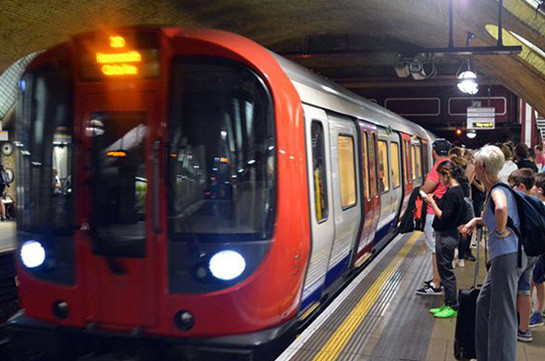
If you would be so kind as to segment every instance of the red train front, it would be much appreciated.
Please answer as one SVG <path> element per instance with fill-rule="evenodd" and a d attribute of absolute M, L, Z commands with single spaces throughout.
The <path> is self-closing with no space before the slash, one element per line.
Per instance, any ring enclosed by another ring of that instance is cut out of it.
<path fill-rule="evenodd" d="M 189 31 L 177 28 L 130 28 L 81 35 L 36 57 L 21 79 L 17 115 L 17 141 L 21 179 L 18 188 L 18 276 L 21 301 L 24 311 L 11 320 L 12 338 L 18 344 L 30 339 L 38 350 L 56 350 L 68 342 L 82 341 L 83 349 L 90 347 L 85 338 L 120 336 L 165 340 L 200 347 L 216 346 L 237 348 L 277 340 L 290 326 L 300 306 L 303 283 L 310 250 L 310 234 L 303 113 L 300 98 L 285 73 L 267 50 L 242 37 L 217 31 Z"/>

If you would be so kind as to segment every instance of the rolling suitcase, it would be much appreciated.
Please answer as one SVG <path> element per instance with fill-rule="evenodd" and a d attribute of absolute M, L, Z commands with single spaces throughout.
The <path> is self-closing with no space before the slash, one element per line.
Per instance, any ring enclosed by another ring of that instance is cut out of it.
<path fill-rule="evenodd" d="M 459 290 L 458 295 L 458 312 L 456 324 L 454 347 L 454 355 L 457 360 L 468 360 L 476 358 L 475 339 L 476 303 L 480 290 L 477 286 L 477 278 L 479 270 L 479 256 L 480 242 L 478 242 L 473 286 L 471 289 Z"/>

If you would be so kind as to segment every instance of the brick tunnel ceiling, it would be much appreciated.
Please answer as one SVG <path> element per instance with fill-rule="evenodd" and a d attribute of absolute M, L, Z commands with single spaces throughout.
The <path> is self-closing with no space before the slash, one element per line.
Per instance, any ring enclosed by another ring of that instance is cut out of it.
<path fill-rule="evenodd" d="M 336 56 L 329 55 L 313 56 L 306 59 L 293 58 L 306 66 L 341 83 L 348 78 L 372 85 L 389 78 L 398 82 L 391 67 L 398 53 L 415 54 L 421 48 L 448 47 L 448 0 L 208 0 L 115 0 L 0 0 L 0 40 L 3 50 L 0 54 L 0 74 L 18 59 L 28 54 L 68 40 L 74 34 L 99 28 L 143 24 L 161 24 L 222 29 L 243 35 L 279 53 L 312 52 L 319 50 L 357 50 L 367 54 Z M 492 83 L 501 84 L 523 98 L 541 113 L 545 115 L 545 65 L 541 70 L 531 63 L 536 54 L 524 56 L 473 56 L 477 71 Z M 496 45 L 496 41 L 484 27 L 488 24 L 497 24 L 498 0 L 454 0 L 454 46 L 465 46 L 468 31 L 476 35 L 470 46 Z M 539 47 L 545 50 L 545 17 L 528 4 L 527 0 L 504 0 L 504 29 L 517 33 Z M 438 79 L 452 79 L 460 62 L 459 58 L 438 59 Z"/>

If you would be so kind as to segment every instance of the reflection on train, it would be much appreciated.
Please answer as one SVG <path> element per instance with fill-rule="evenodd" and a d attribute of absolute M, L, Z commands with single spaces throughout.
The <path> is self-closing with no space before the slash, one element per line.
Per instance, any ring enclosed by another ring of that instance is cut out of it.
<path fill-rule="evenodd" d="M 394 225 L 413 187 L 421 184 L 430 164 L 430 135 L 420 127 L 341 88 L 239 36 L 218 31 L 175 28 L 138 27 L 86 33 L 39 55 L 28 67 L 20 84 L 17 113 L 17 142 L 21 181 L 18 186 L 18 273 L 23 310 L 10 321 L 13 343 L 76 356 L 93 351 L 97 344 L 114 349 L 129 335 L 143 348 L 155 346 L 163 358 L 200 354 L 262 352 L 269 356 L 288 342 L 302 322 L 345 284 L 347 279 L 396 234 Z"/>

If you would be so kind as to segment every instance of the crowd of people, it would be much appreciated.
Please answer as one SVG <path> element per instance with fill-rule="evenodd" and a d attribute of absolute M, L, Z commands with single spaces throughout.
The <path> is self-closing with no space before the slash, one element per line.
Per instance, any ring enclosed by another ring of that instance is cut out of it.
<path fill-rule="evenodd" d="M 541 144 L 531 149 L 525 144 L 514 145 L 509 142 L 485 146 L 475 151 L 460 147 L 454 147 L 446 139 L 437 139 L 432 143 L 434 164 L 420 190 L 421 197 L 427 204 L 426 222 L 424 227 L 425 239 L 431 253 L 432 263 L 432 276 L 416 293 L 420 295 L 444 295 L 445 302 L 443 306 L 428 310 L 437 318 L 457 318 L 458 310 L 456 277 L 453 270 L 455 266 L 464 267 L 464 261 L 476 261 L 470 246 L 479 247 L 481 240 L 488 251 L 487 274 L 477 299 L 476 314 L 475 342 L 478 360 L 516 360 L 516 341 L 532 342 L 531 328 L 543 325 L 545 266 L 544 257 L 527 257 L 523 251 L 519 256 L 517 234 L 507 225 L 509 216 L 515 228 L 521 226 L 515 198 L 507 186 L 495 186 L 505 182 L 516 191 L 535 197 L 545 204 L 545 155 Z M 532 295 L 535 291 L 536 301 L 532 308 Z M 483 237 L 483 226 L 487 235 Z"/>

